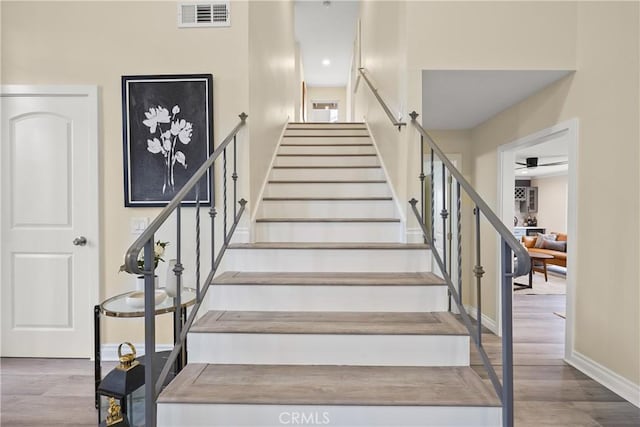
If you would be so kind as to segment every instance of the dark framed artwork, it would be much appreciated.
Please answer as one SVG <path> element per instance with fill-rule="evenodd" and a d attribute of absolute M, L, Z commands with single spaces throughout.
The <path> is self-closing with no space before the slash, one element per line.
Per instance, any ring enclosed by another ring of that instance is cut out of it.
<path fill-rule="evenodd" d="M 167 75 L 122 76 L 124 175 L 125 207 L 156 206 L 165 206 L 203 164 L 213 151 L 213 77 L 209 74 Z M 211 181 L 208 175 L 202 180 L 199 191 L 199 200 L 202 205 L 209 205 L 211 198 Z M 196 201 L 195 188 L 185 199 L 185 205 L 194 205 Z"/>

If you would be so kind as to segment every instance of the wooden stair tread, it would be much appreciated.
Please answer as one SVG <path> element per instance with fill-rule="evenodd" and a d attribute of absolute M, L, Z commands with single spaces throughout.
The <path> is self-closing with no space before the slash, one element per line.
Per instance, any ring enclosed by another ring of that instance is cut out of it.
<path fill-rule="evenodd" d="M 356 196 L 352 197 L 263 197 L 262 201 L 393 201 L 392 197 L 388 196 L 354 197 Z"/>
<path fill-rule="evenodd" d="M 386 180 L 269 180 L 268 183 L 271 184 L 375 184 L 386 183 Z"/>
<path fill-rule="evenodd" d="M 246 272 L 228 271 L 215 278 L 213 282 L 214 285 L 298 285 L 303 286 L 308 285 L 331 286 L 442 286 L 446 283 L 440 278 L 430 272 L 408 273 L 399 272 L 389 273 L 354 273 L 350 272 L 340 273 L 274 272 Z"/>
<path fill-rule="evenodd" d="M 339 144 L 295 144 L 287 143 L 279 145 L 282 147 L 353 147 L 374 146 L 370 143 L 361 143 Z"/>
<path fill-rule="evenodd" d="M 268 311 L 209 311 L 195 323 L 189 332 L 196 333 L 241 333 L 308 334 L 399 335 L 467 335 L 467 330 L 450 312 L 422 312 L 416 313 L 404 312 L 302 312 Z"/>
<path fill-rule="evenodd" d="M 346 249 L 359 250 L 363 249 L 380 250 L 424 250 L 429 249 L 429 245 L 425 244 L 380 243 L 362 243 L 340 242 L 257 242 L 253 243 L 231 243 L 227 249 Z"/>
<path fill-rule="evenodd" d="M 379 165 L 346 165 L 324 166 L 318 166 L 312 165 L 306 166 L 302 165 L 300 166 L 273 166 L 273 169 L 379 169 L 382 167 Z"/>
<path fill-rule="evenodd" d="M 393 218 L 259 218 L 255 220 L 258 223 L 284 223 L 288 222 L 297 223 L 399 223 L 401 219 Z"/>
<path fill-rule="evenodd" d="M 163 391 L 158 399 L 159 403 L 302 405 L 359 405 L 404 406 L 500 406 L 498 398 L 488 384 L 484 383 L 471 367 L 388 367 L 366 366 L 243 365 L 207 364 L 189 364 Z"/>
<path fill-rule="evenodd" d="M 368 132 L 367 134 L 348 135 L 350 134 L 342 135 L 323 134 L 317 135 L 318 134 L 310 135 L 293 135 L 284 133 L 283 138 L 369 138 Z M 294 129 L 297 130 L 301 130 L 305 131 L 310 129 Z M 344 129 L 336 129 L 339 130 L 346 130 Z M 319 129 L 312 129 L 317 131 Z M 294 130 L 293 128 L 288 130 Z M 361 129 L 365 131 L 367 129 Z"/>

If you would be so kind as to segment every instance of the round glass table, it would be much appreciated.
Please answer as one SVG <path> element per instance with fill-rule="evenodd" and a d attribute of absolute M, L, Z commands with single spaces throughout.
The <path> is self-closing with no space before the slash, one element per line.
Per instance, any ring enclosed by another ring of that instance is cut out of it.
<path fill-rule="evenodd" d="M 104 301 L 99 305 L 101 313 L 107 316 L 127 318 L 136 317 L 144 317 L 144 307 L 137 305 L 131 305 L 129 301 L 133 295 L 139 293 L 139 291 L 131 291 L 111 297 Z M 196 299 L 196 289 L 183 288 L 181 294 L 181 307 L 185 308 L 194 304 Z M 173 312 L 175 311 L 174 299 L 168 296 L 163 301 L 156 305 L 155 310 L 156 315 Z M 160 288 L 156 291 L 164 291 L 164 288 Z"/>

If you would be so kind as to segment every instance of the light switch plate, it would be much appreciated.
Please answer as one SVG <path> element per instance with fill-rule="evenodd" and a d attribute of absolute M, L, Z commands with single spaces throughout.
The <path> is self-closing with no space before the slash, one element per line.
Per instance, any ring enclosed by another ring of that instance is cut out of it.
<path fill-rule="evenodd" d="M 132 235 L 139 235 L 148 227 L 149 223 L 149 218 L 147 217 L 135 217 L 130 219 L 130 230 Z"/>

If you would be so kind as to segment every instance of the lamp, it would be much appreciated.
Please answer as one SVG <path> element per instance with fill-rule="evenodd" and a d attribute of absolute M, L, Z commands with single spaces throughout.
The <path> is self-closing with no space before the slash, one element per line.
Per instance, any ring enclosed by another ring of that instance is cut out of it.
<path fill-rule="evenodd" d="M 136 360 L 136 349 L 130 342 L 123 342 L 118 348 L 119 365 L 106 375 L 98 387 L 98 394 L 111 398 L 107 417 L 104 426 L 127 426 L 133 423 L 133 393 L 145 384 L 145 372 L 144 366 Z M 122 353 L 122 348 L 125 344 L 132 352 L 125 354 Z M 121 417 L 118 417 L 116 413 L 121 413 Z M 116 404 L 116 398 L 119 402 L 119 405 Z M 113 424 L 108 424 L 110 419 Z M 124 421 L 119 421 L 120 418 Z M 120 424 L 124 422 L 127 424 Z"/>

